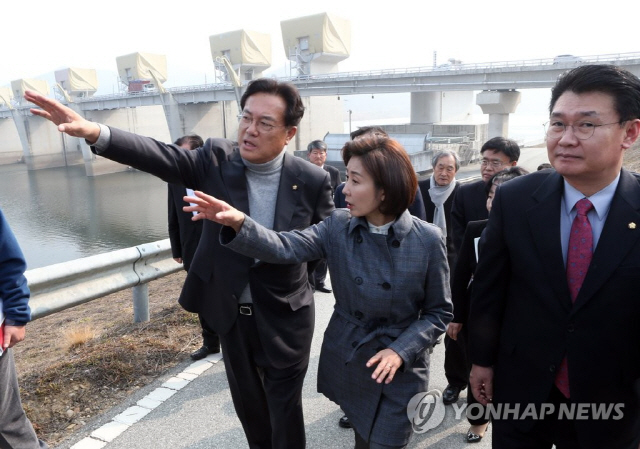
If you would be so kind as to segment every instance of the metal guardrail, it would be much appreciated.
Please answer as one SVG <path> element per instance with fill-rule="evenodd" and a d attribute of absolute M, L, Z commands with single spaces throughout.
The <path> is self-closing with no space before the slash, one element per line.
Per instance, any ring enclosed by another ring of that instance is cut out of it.
<path fill-rule="evenodd" d="M 70 308 L 127 288 L 133 288 L 134 322 L 149 321 L 148 296 L 147 282 L 182 270 L 182 265 L 175 262 L 172 257 L 169 239 L 166 239 L 133 247 L 30 270 L 25 273 L 31 293 L 30 305 L 32 312 L 32 320 L 43 317 Z"/>

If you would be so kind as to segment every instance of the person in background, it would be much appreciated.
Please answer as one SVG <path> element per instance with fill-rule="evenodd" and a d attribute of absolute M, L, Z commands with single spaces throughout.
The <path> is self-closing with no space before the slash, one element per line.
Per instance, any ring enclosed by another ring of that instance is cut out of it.
<path fill-rule="evenodd" d="M 388 134 L 380 127 L 374 126 L 364 126 L 366 127 L 361 127 L 351 133 L 350 136 L 351 140 L 356 140 L 364 136 L 371 135 L 382 137 L 389 138 Z M 426 220 L 425 206 L 423 202 L 423 198 L 418 186 L 418 190 L 414 200 L 408 210 L 414 216 L 423 220 Z M 336 208 L 343 208 L 347 207 L 344 194 L 341 192 L 344 187 L 344 183 L 336 188 L 334 195 L 334 203 Z"/>
<path fill-rule="evenodd" d="M 537 168 L 538 172 L 540 170 L 549 169 L 553 169 L 553 166 L 549 163 L 541 163 Z"/>
<path fill-rule="evenodd" d="M 454 306 L 454 317 L 447 327 L 447 338 L 461 345 L 465 349 L 468 361 L 468 343 L 467 339 L 468 331 L 468 315 L 471 289 L 478 258 L 482 248 L 481 235 L 486 226 L 488 220 L 472 221 L 468 223 L 463 240 L 451 278 L 452 299 Z M 471 426 L 466 435 L 466 441 L 470 443 L 479 442 L 484 436 L 490 421 L 484 414 L 485 410 L 476 407 L 482 407 L 469 391 L 467 398 L 467 410 L 474 413 L 467 413 L 467 418 Z M 521 167 L 515 166 L 494 174 L 487 185 L 487 199 L 486 206 L 489 214 L 496 189 L 501 185 L 515 178 L 529 173 Z M 473 417 L 481 415 L 480 419 Z M 472 404 L 476 404 L 473 409 Z"/>
<path fill-rule="evenodd" d="M 305 263 L 286 265 L 266 264 L 238 254 L 219 244 L 220 225 L 208 221 L 203 224 L 202 235 L 181 294 L 180 303 L 187 311 L 199 313 L 220 338 L 225 368 L 236 413 L 242 425 L 250 448 L 304 449 L 306 442 L 301 396 L 303 383 L 308 366 L 315 319 L 314 299 Z M 259 222 L 278 231 L 304 228 L 327 217 L 334 210 L 328 172 L 286 152 L 286 146 L 295 135 L 305 109 L 296 86 L 261 77 L 249 83 L 241 99 L 241 114 L 236 142 L 223 139 L 208 139 L 203 148 L 188 150 L 89 121 L 60 103 L 31 91 L 25 93 L 24 98 L 40 107 L 31 109 L 32 113 L 52 121 L 60 131 L 87 140 L 97 154 L 153 174 L 168 182 L 210 193 L 230 202 Z"/>
<path fill-rule="evenodd" d="M 452 240 L 456 255 L 460 247 L 468 221 L 488 219 L 488 214 L 486 206 L 486 185 L 493 175 L 507 167 L 516 165 L 520 155 L 520 148 L 515 141 L 501 137 L 495 137 L 485 142 L 481 149 L 482 158 L 481 163 L 481 171 L 482 179 L 474 182 L 461 185 L 456 193 L 451 211 L 452 231 Z M 467 352 L 463 346 L 463 340 L 455 344 L 450 344 L 445 361 L 445 374 L 449 383 L 443 393 L 443 403 L 452 404 L 458 401 L 460 392 L 466 388 L 468 384 L 469 363 L 467 359 Z"/>
<path fill-rule="evenodd" d="M 200 239 L 202 231 L 202 223 L 191 219 L 193 215 L 182 211 L 184 194 L 192 195 L 194 190 L 175 184 L 168 184 L 168 231 L 174 260 L 178 263 L 183 263 L 184 268 L 188 273 Z M 220 352 L 220 341 L 218 335 L 208 325 L 202 316 L 198 314 L 203 340 L 202 346 L 189 356 L 194 360 L 200 360 L 208 355 Z M 174 144 L 184 149 L 193 150 L 204 146 L 204 140 L 196 134 L 184 136 L 176 140 Z"/>
<path fill-rule="evenodd" d="M 407 416 L 407 405 L 416 394 L 427 391 L 429 376 L 429 349 L 451 318 L 452 307 L 449 298 L 449 280 L 445 246 L 440 229 L 410 215 L 407 209 L 416 193 L 417 178 L 408 156 L 400 144 L 391 139 L 367 136 L 345 143 L 343 157 L 348 172 L 344 191 L 350 210 L 337 209 L 321 223 L 302 230 L 276 233 L 267 229 L 226 203 L 196 191 L 197 198 L 185 198 L 197 204 L 184 209 L 198 212 L 197 219 L 210 219 L 225 225 L 220 234 L 221 241 L 229 248 L 265 262 L 289 264 L 321 258 L 327 259 L 335 293 L 336 305 L 323 339 L 318 372 L 318 390 L 343 408 L 355 430 L 355 449 L 405 448 L 413 432 L 412 422 Z"/>
<path fill-rule="evenodd" d="M 473 282 L 469 320 L 469 337 L 472 366 L 470 382 L 474 396 L 481 403 L 520 409 L 520 413 L 499 416 L 494 419 L 492 444 L 494 449 L 542 448 L 637 449 L 640 443 L 640 286 L 640 175 L 622 169 L 624 154 L 640 136 L 640 79 L 628 71 L 613 65 L 583 65 L 561 75 L 552 89 L 546 133 L 547 154 L 555 170 L 540 170 L 502 185 L 497 191 L 483 239 L 483 246 Z"/>
<path fill-rule="evenodd" d="M 38 439 L 33 427 L 26 415 L 20 399 L 20 393 L 14 361 L 12 348 L 24 339 L 26 324 L 31 320 L 30 309 L 28 303 L 30 293 L 24 273 L 26 268 L 24 257 L 16 239 L 4 215 L 0 209 L 0 340 L 1 344 L 0 359 L 0 449 L 25 449 L 48 448 L 47 444 Z"/>
<path fill-rule="evenodd" d="M 456 174 L 460 167 L 460 160 L 458 154 L 454 151 L 447 150 L 436 153 L 432 159 L 432 164 L 433 172 L 431 177 L 425 180 L 419 182 L 419 187 L 422 194 L 426 213 L 426 221 L 435 224 L 440 227 L 446 239 L 448 264 L 452 273 L 456 255 L 452 237 L 451 211 L 455 195 L 459 187 L 459 185 L 455 178 Z"/>
<path fill-rule="evenodd" d="M 309 161 L 315 165 L 319 166 L 329 173 L 331 181 L 332 195 L 337 187 L 342 181 L 340 173 L 337 168 L 325 163 L 327 156 L 327 146 L 325 142 L 321 140 L 315 140 L 308 144 L 307 152 Z M 326 260 L 323 259 L 316 262 L 315 270 L 312 265 L 308 267 L 312 270 L 310 274 L 310 282 L 315 290 L 325 293 L 330 293 L 333 291 L 325 285 L 327 269 Z"/>

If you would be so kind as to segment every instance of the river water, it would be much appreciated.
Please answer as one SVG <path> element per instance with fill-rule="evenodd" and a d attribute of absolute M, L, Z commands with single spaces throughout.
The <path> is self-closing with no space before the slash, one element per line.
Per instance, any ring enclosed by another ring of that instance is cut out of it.
<path fill-rule="evenodd" d="M 70 167 L 28 171 L 24 164 L 0 166 L 0 205 L 25 254 L 28 269 L 36 268 L 159 240 L 167 239 L 167 190 L 166 183 L 148 174 L 133 170 L 87 178 L 83 165 Z"/>

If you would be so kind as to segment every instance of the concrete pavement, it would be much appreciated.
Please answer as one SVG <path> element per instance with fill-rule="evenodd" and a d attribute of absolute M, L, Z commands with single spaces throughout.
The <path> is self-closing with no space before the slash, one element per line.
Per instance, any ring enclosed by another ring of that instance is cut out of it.
<path fill-rule="evenodd" d="M 246 448 L 247 444 L 239 421 L 235 413 L 229 390 L 224 367 L 218 354 L 199 362 L 183 364 L 149 386 L 145 387 L 101 417 L 95 419 L 56 448 L 61 449 L 209 449 L 213 448 L 226 449 Z M 318 361 L 323 334 L 333 309 L 334 300 L 332 295 L 317 292 L 316 297 L 316 330 L 312 346 L 310 365 L 305 381 L 303 396 L 308 449 L 329 449 L 352 448 L 354 444 L 353 430 L 339 428 L 337 421 L 343 415 L 338 406 L 315 391 Z M 429 423 L 444 409 L 444 419 L 440 425 L 422 434 L 415 434 L 409 448 L 453 449 L 468 447 L 464 439 L 468 424 L 461 411 L 462 419 L 456 419 L 455 407 L 441 405 L 431 409 Z M 444 390 L 447 383 L 443 372 L 444 348 L 441 344 L 436 346 L 431 361 L 430 389 Z M 491 426 L 486 437 L 473 448 L 490 448 Z M 466 389 L 457 404 L 459 409 L 466 403 Z"/>

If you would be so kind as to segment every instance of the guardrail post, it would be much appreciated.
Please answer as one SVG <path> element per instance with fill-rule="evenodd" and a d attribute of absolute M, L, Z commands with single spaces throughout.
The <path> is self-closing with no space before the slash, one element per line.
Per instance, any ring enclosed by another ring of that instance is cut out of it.
<path fill-rule="evenodd" d="M 133 293 L 133 299 L 134 321 L 135 323 L 149 321 L 150 317 L 149 312 L 149 307 L 148 284 L 145 283 L 134 286 L 132 289 Z"/>

